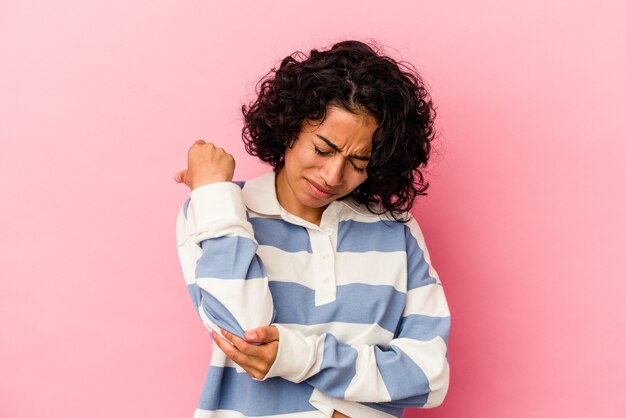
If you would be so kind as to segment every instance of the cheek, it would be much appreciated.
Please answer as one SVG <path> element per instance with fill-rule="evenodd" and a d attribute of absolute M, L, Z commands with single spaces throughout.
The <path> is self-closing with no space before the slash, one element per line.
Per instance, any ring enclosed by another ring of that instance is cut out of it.
<path fill-rule="evenodd" d="M 355 175 L 350 178 L 346 183 L 347 186 L 350 192 L 356 188 L 364 182 L 367 178 L 367 177 L 359 175 L 360 174 L 355 173 Z"/>
<path fill-rule="evenodd" d="M 296 168 L 305 166 L 310 165 L 310 161 L 314 158 L 307 152 L 307 150 L 297 144 L 293 148 L 289 149 L 285 152 L 285 165 L 289 165 Z"/>

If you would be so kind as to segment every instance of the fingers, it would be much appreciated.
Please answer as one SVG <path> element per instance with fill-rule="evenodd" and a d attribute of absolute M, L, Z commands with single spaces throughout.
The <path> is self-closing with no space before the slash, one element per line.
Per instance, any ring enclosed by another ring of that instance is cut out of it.
<path fill-rule="evenodd" d="M 226 149 L 217 146 L 213 143 L 209 142 L 204 141 L 206 140 L 199 139 L 194 142 L 189 149 L 190 154 L 194 148 L 199 148 L 196 146 L 201 145 L 199 146 L 204 146 L 208 149 L 214 150 L 220 153 L 231 155 L 224 150 Z"/>
<path fill-rule="evenodd" d="M 224 337 L 225 338 L 232 343 L 233 346 L 239 351 L 245 354 L 250 355 L 254 355 L 258 354 L 257 346 L 251 344 L 227 331 L 222 329 L 221 332 Z"/>
<path fill-rule="evenodd" d="M 260 327 L 247 331 L 244 335 L 245 340 L 249 342 L 268 343 L 279 340 L 279 332 L 277 328 L 273 326 L 263 326 L 265 327 Z"/>
<path fill-rule="evenodd" d="M 175 174 L 175 182 L 180 183 L 184 183 L 185 175 L 187 170 L 183 170 Z"/>
<path fill-rule="evenodd" d="M 231 182 L 233 177 L 235 168 L 235 161 L 232 155 L 228 153 L 222 148 L 218 148 L 214 144 L 205 142 L 204 140 L 198 140 L 188 149 L 187 162 L 187 171 L 183 178 L 184 183 L 188 185 L 191 190 L 204 185 L 219 182 Z"/>
<path fill-rule="evenodd" d="M 190 147 L 188 151 L 188 158 L 194 151 L 192 150 L 199 148 L 199 146 L 205 146 L 209 148 L 215 148 L 215 147 L 212 143 L 208 143 L 205 141 L 201 139 L 199 139 L 194 142 Z"/>
<path fill-rule="evenodd" d="M 236 348 L 225 339 L 221 337 L 217 332 L 213 331 L 212 330 L 211 334 L 215 342 L 218 346 L 227 356 L 235 361 L 237 361 L 235 358 L 238 356 L 239 352 Z"/>
<path fill-rule="evenodd" d="M 222 329 L 223 338 L 217 333 L 213 331 L 211 334 L 215 342 L 224 353 L 228 357 L 244 369 L 252 377 L 258 379 L 264 378 L 271 365 L 258 356 L 263 354 L 261 348 L 248 343 L 236 336 Z M 260 352 L 254 352 L 255 350 Z"/>

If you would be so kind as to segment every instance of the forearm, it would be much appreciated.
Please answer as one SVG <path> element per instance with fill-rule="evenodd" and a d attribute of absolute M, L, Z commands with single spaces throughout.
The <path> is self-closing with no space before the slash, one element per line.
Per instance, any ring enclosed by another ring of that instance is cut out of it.
<path fill-rule="evenodd" d="M 438 336 L 428 341 L 420 341 L 409 338 L 400 338 L 393 340 L 389 346 L 385 348 L 375 345 L 361 345 L 355 346 L 339 342 L 332 334 L 314 335 L 306 336 L 284 325 L 275 324 L 280 333 L 278 353 L 277 359 L 265 378 L 279 376 L 295 383 L 304 382 L 335 398 L 359 402 L 393 402 L 393 407 L 432 406 L 430 401 L 443 397 L 447 391 L 449 372 L 446 356 L 447 346 L 443 338 Z M 449 321 L 441 319 L 444 323 Z"/>

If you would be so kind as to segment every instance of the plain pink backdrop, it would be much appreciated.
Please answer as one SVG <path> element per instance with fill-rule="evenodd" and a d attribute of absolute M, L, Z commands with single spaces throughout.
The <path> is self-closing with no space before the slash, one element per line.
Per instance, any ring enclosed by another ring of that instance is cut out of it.
<path fill-rule="evenodd" d="M 447 400 L 439 409 L 407 412 L 406 417 L 516 418 L 541 417 L 626 417 L 623 393 L 626 383 L 625 257 L 626 111 L 625 7 L 621 1 L 508 1 L 436 2 L 322 1 L 310 2 L 110 1 L 104 2 L 3 0 L 0 4 L 0 416 L 10 418 L 44 417 L 190 417 L 198 398 L 209 358 L 209 338 L 193 310 L 177 264 L 173 221 L 187 190 L 173 182 L 174 173 L 185 166 L 186 148 L 198 137 L 214 141 L 237 156 L 237 179 L 247 179 L 267 169 L 243 152 L 239 106 L 254 95 L 255 82 L 286 54 L 350 38 L 375 39 L 396 49 L 390 53 L 415 64 L 429 84 L 439 110 L 437 153 L 429 168 L 430 194 L 415 205 L 433 260 L 446 288 L 453 319 L 450 346 L 452 380 Z"/>

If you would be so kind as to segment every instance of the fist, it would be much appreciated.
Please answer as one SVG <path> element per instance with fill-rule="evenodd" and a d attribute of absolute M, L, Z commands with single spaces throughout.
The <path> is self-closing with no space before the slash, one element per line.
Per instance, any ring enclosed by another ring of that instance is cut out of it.
<path fill-rule="evenodd" d="M 235 161 L 233 157 L 221 148 L 217 148 L 211 143 L 207 143 L 203 140 L 197 140 L 190 148 L 188 152 L 188 168 L 176 174 L 175 181 L 179 183 L 184 183 L 192 190 L 201 186 L 213 183 L 222 182 L 230 182 L 233 178 L 235 166 Z"/>

